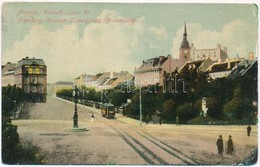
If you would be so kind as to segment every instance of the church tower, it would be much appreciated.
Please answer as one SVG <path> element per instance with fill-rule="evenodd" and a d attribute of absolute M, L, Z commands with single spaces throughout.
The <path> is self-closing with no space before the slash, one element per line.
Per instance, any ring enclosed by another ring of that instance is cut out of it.
<path fill-rule="evenodd" d="M 186 25 L 186 21 L 185 24 L 183 37 L 183 40 L 180 47 L 180 60 L 183 65 L 185 62 L 190 60 L 190 48 L 189 43 L 187 39 L 187 34 Z"/>

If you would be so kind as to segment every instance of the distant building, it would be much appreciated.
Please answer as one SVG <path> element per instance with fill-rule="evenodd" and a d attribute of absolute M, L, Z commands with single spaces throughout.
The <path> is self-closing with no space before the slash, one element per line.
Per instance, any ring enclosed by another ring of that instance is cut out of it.
<path fill-rule="evenodd" d="M 53 90 L 53 94 L 56 95 L 57 92 L 64 89 L 73 89 L 73 82 L 67 81 L 59 81 L 55 83 L 54 86 Z"/>
<path fill-rule="evenodd" d="M 154 58 L 149 59 L 145 61 L 143 61 L 143 64 L 134 71 L 135 80 L 135 84 L 136 86 L 140 86 L 157 85 L 155 84 L 163 85 L 163 76 L 164 72 L 169 73 L 173 71 L 180 66 L 179 62 L 179 60 L 177 64 L 176 61 L 174 61 L 170 55 L 166 56 L 162 56 Z"/>
<path fill-rule="evenodd" d="M 249 72 L 251 72 L 254 77 L 256 80 L 257 83 L 257 60 L 251 60 L 243 59 L 239 64 L 234 67 L 228 77 L 229 78 L 233 78 L 240 77 L 244 75 Z"/>
<path fill-rule="evenodd" d="M 127 71 L 123 71 L 119 72 L 110 72 L 110 74 L 108 77 L 106 72 L 105 74 L 104 72 L 104 74 L 100 76 L 101 77 L 96 80 L 98 80 L 102 79 L 102 83 L 101 81 L 99 85 L 98 84 L 97 90 L 105 90 L 112 89 L 119 85 L 120 84 L 125 84 L 132 80 L 134 76 Z M 105 77 L 102 76 L 104 75 Z"/>
<path fill-rule="evenodd" d="M 192 45 L 190 47 L 187 37 L 187 33 L 186 22 L 185 24 L 183 38 L 180 48 L 180 52 L 179 54 L 181 65 L 185 64 L 185 62 L 190 61 L 204 60 L 208 58 L 215 62 L 220 61 L 218 62 L 223 62 L 226 60 L 227 56 L 227 47 L 224 47 L 224 49 L 222 49 L 220 44 L 217 45 L 217 48 L 207 49 L 199 49 L 195 48 L 194 44 L 190 44 Z"/>
<path fill-rule="evenodd" d="M 22 88 L 25 94 L 24 99 L 25 101 L 34 102 L 46 102 L 47 88 L 47 67 L 44 62 L 43 59 L 39 59 L 31 58 L 26 57 L 19 61 L 18 62 L 15 67 L 15 72 L 14 77 L 16 86 Z"/>
<path fill-rule="evenodd" d="M 119 72 L 108 72 L 100 73 L 95 75 L 91 75 L 83 74 L 78 77 L 74 79 L 74 85 L 81 86 L 86 86 L 86 88 L 92 88 L 96 90 L 97 91 L 99 91 L 111 89 L 115 87 L 119 84 L 124 83 L 129 81 L 126 80 L 130 80 L 133 79 L 133 75 L 126 71 L 123 71 Z"/>
<path fill-rule="evenodd" d="M 207 49 L 197 49 L 193 46 L 195 45 L 193 43 L 191 46 L 190 52 L 191 60 L 202 60 L 208 58 L 209 56 L 211 60 L 215 62 L 220 61 L 218 62 L 222 62 L 226 61 L 227 57 L 227 49 L 225 46 L 224 49 L 222 49 L 220 44 L 217 45 L 217 48 Z"/>
<path fill-rule="evenodd" d="M 236 69 L 238 65 L 242 60 L 243 59 L 235 59 L 233 60 L 228 60 L 224 62 L 218 62 L 211 65 L 211 66 L 205 71 L 209 73 L 210 78 L 214 79 L 218 78 L 227 77 L 235 67 Z"/>
<path fill-rule="evenodd" d="M 205 59 L 193 61 L 188 61 L 180 68 L 179 72 L 183 72 L 184 69 L 188 69 L 189 70 L 193 69 L 194 71 L 194 69 L 198 71 L 196 72 L 205 72 L 213 63 L 213 61 L 209 58 L 207 59 Z"/>
<path fill-rule="evenodd" d="M 13 85 L 15 84 L 14 75 L 15 72 L 14 72 L 16 64 L 14 63 L 10 63 L 9 61 L 6 65 L 2 66 L 2 86 Z"/>

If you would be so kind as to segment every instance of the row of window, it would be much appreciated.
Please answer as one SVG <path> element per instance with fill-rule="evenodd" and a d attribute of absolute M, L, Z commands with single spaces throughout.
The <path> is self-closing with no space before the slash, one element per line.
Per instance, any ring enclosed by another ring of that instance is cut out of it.
<path fill-rule="evenodd" d="M 41 86 L 34 86 L 36 85 L 32 86 L 28 85 L 24 85 L 24 92 L 27 93 L 44 93 L 44 86 L 40 85 Z"/>
<path fill-rule="evenodd" d="M 40 84 L 44 83 L 44 76 L 24 76 L 24 84 L 31 84 L 29 83 L 36 84 Z"/>
<path fill-rule="evenodd" d="M 44 74 L 45 73 L 45 69 L 44 68 L 34 67 L 27 67 L 29 68 L 25 68 L 25 73 L 28 74 Z"/>

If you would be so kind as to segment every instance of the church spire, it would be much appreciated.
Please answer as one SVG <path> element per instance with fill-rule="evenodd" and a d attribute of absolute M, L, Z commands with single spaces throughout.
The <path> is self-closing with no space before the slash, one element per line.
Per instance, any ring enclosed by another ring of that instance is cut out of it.
<path fill-rule="evenodd" d="M 189 45 L 189 43 L 187 39 L 187 35 L 186 22 L 185 23 L 184 29 L 183 40 L 181 44 L 181 48 L 190 48 Z"/>
<path fill-rule="evenodd" d="M 187 36 L 186 23 L 185 21 L 185 25 L 184 34 L 185 35 Z"/>

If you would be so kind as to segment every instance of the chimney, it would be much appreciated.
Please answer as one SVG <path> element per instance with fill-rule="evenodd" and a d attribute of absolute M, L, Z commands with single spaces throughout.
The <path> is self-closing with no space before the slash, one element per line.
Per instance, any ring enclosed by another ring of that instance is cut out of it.
<path fill-rule="evenodd" d="M 159 61 L 161 61 L 164 57 L 165 56 L 159 56 Z"/>
<path fill-rule="evenodd" d="M 228 62 L 228 66 L 227 69 L 230 69 L 231 68 L 230 64 L 230 60 L 228 60 L 227 64 Z"/>
<path fill-rule="evenodd" d="M 249 52 L 249 60 L 254 60 L 255 59 L 254 54 L 253 52 Z"/>
<path fill-rule="evenodd" d="M 218 60 L 218 63 L 221 63 L 222 61 L 220 57 Z"/>
<path fill-rule="evenodd" d="M 239 68 L 238 67 L 238 63 L 235 63 L 235 65 L 232 70 Z"/>
<path fill-rule="evenodd" d="M 110 72 L 110 78 L 113 78 L 113 72 Z"/>
<path fill-rule="evenodd" d="M 221 49 L 221 45 L 219 43 L 217 46 L 217 49 Z"/>

